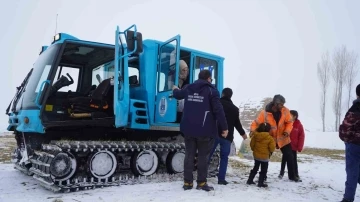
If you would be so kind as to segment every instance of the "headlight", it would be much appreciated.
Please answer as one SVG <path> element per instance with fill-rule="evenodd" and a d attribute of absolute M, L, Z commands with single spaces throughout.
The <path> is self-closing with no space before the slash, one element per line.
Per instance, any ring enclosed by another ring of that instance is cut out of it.
<path fill-rule="evenodd" d="M 61 36 L 60 34 L 56 34 L 54 37 L 53 42 L 55 42 L 59 40 L 60 40 Z"/>

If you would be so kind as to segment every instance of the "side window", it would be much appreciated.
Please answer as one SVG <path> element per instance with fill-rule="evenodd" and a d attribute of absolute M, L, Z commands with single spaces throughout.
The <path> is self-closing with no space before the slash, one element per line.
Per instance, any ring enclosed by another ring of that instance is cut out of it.
<path fill-rule="evenodd" d="M 38 93 L 40 89 L 40 87 L 43 81 L 45 81 L 47 78 L 51 68 L 51 65 L 46 65 L 44 68 L 44 70 L 41 76 L 37 86 L 35 90 L 36 93 Z M 42 88 L 41 90 L 43 90 Z"/>
<path fill-rule="evenodd" d="M 217 70 L 218 65 L 217 61 L 214 60 L 201 57 L 196 57 L 195 61 L 195 65 L 194 69 L 193 82 L 198 79 L 198 75 L 201 70 L 207 69 L 211 71 L 212 75 L 212 84 L 215 84 L 216 86 Z"/>
<path fill-rule="evenodd" d="M 165 74 L 160 72 L 158 75 L 157 73 L 157 79 L 158 83 L 157 81 L 156 86 L 157 88 L 158 86 L 159 92 L 164 91 L 165 83 L 166 82 L 165 79 Z M 159 74 L 160 74 L 160 78 L 159 79 Z"/>
<path fill-rule="evenodd" d="M 98 67 L 97 67 L 92 70 L 92 81 L 91 85 L 96 85 L 97 87 L 100 83 L 102 79 L 103 76 L 104 78 L 104 66 L 102 65 Z"/>
<path fill-rule="evenodd" d="M 158 69 L 157 76 L 158 88 L 158 92 L 167 91 L 173 90 L 172 89 L 172 87 L 175 83 L 175 79 L 178 72 L 176 72 L 176 63 L 178 63 L 178 61 L 176 61 L 176 54 L 177 56 L 176 50 L 178 41 L 177 40 L 173 40 L 173 41 L 161 47 L 159 55 L 160 57 L 160 63 Z"/>
<path fill-rule="evenodd" d="M 112 63 L 106 63 L 108 64 L 104 64 L 97 67 L 92 70 L 92 84 L 90 85 L 94 85 L 98 86 L 103 80 L 110 78 L 114 76 L 114 64 Z"/>
<path fill-rule="evenodd" d="M 139 85 L 139 71 L 137 67 L 129 67 L 131 66 L 128 67 L 129 71 L 129 77 L 130 79 L 129 78 L 130 85 Z"/>
<path fill-rule="evenodd" d="M 130 86 L 138 86 L 140 83 L 140 78 L 139 63 L 139 59 L 137 58 L 133 58 L 133 59 L 129 61 L 128 66 L 128 73 Z"/>
<path fill-rule="evenodd" d="M 105 72 L 104 79 L 106 79 L 111 78 L 115 76 L 115 72 L 114 72 L 115 70 L 114 63 L 111 63 L 111 64 L 106 67 L 108 68 L 105 68 Z"/>
<path fill-rule="evenodd" d="M 68 92 L 70 89 L 72 92 L 76 92 L 78 88 L 78 84 L 79 78 L 80 69 L 79 68 L 71 67 L 59 66 L 56 73 L 55 80 L 54 82 L 62 76 L 65 76 L 66 78 L 70 80 L 70 79 L 67 75 L 67 73 L 71 76 L 74 81 L 74 83 L 68 86 L 63 87 L 57 91 L 60 92 Z"/>

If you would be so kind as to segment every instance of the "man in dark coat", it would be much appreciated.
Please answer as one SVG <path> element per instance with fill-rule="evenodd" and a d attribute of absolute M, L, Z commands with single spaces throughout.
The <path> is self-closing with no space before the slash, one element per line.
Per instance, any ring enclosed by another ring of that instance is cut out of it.
<path fill-rule="evenodd" d="M 342 123 L 339 128 L 339 136 L 341 140 L 345 142 L 346 166 L 346 171 L 347 177 L 345 185 L 345 193 L 342 202 L 350 202 L 354 201 L 355 194 L 358 182 L 360 185 L 360 84 L 356 87 L 356 91 L 357 99 L 353 103 L 352 107 L 348 110 Z"/>
<path fill-rule="evenodd" d="M 239 118 L 239 108 L 234 105 L 231 99 L 233 93 L 231 88 L 224 88 L 222 92 L 222 96 L 220 100 L 224 110 L 228 126 L 228 133 L 227 137 L 222 137 L 222 130 L 220 125 L 218 128 L 218 136 L 216 140 L 212 151 L 210 156 L 210 160 L 218 144 L 220 144 L 220 163 L 218 177 L 218 184 L 226 185 L 229 183 L 225 179 L 226 172 L 228 164 L 228 157 L 230 153 L 231 145 L 233 141 L 234 137 L 233 132 L 234 134 L 234 126 L 244 140 L 247 136 L 243 128 Z"/>
<path fill-rule="evenodd" d="M 184 134 L 185 144 L 184 177 L 184 185 L 183 187 L 185 190 L 192 189 L 193 185 L 193 175 L 195 154 L 198 152 L 197 161 L 197 189 L 201 189 L 207 191 L 213 190 L 213 188 L 207 184 L 208 162 L 210 152 L 214 144 L 214 141 L 218 134 L 217 121 L 223 130 L 222 136 L 226 137 L 228 132 L 227 124 L 223 108 L 220 102 L 219 92 L 211 83 L 211 72 L 208 70 L 201 70 L 198 76 L 198 80 L 191 84 L 185 86 L 180 90 L 177 86 L 173 86 L 173 96 L 177 99 L 185 99 L 182 119 L 180 125 L 180 131 Z"/>

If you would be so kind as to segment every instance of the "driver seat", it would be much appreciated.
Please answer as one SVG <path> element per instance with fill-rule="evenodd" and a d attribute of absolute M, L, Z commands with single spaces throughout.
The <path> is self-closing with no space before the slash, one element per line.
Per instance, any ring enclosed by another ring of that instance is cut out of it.
<path fill-rule="evenodd" d="M 69 100 L 70 110 L 72 114 L 83 113 L 103 112 L 107 115 L 113 115 L 113 86 L 111 83 L 111 78 L 109 78 L 102 81 L 93 92 L 91 96 L 87 97 L 80 97 L 70 98 Z"/>

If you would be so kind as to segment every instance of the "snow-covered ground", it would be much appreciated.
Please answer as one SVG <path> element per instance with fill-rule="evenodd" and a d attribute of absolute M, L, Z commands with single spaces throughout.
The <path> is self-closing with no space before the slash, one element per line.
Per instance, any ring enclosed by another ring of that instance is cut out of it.
<path fill-rule="evenodd" d="M 270 201 L 274 201 L 278 202 L 285 201 L 339 201 L 342 197 L 345 179 L 344 162 L 337 160 L 330 160 L 316 157 L 312 157 L 313 162 L 299 163 L 299 171 L 303 182 L 299 183 L 290 182 L 285 176 L 282 180 L 277 179 L 280 163 L 270 163 L 268 175 L 269 187 L 264 189 L 253 186 L 249 186 L 245 184 L 248 173 L 247 171 L 236 173 L 230 168 L 229 173 L 237 174 L 227 179 L 232 183 L 226 186 L 217 185 L 215 179 L 210 179 L 208 183 L 215 186 L 215 192 L 205 192 L 194 189 L 189 191 L 182 190 L 182 181 L 157 183 L 157 184 L 130 185 L 78 192 L 76 193 L 56 194 L 48 191 L 39 186 L 37 182 L 31 177 L 25 176 L 14 170 L 10 164 L 4 164 L 0 166 L 0 201 L 24 201 L 29 202 L 34 201 L 58 201 L 55 199 L 60 199 L 65 202 L 68 201 L 107 201 L 111 202 L 122 201 L 126 202 L 151 201 L 179 201 L 183 202 L 192 201 Z M 235 157 L 231 158 L 252 165 L 251 161 L 246 160 Z M 360 200 L 359 193 L 355 199 Z"/>
<path fill-rule="evenodd" d="M 15 201 L 35 202 L 42 201 L 47 201 L 51 202 L 58 201 L 107 201 L 111 202 L 166 201 L 179 201 L 183 202 L 198 201 L 204 201 L 208 202 L 215 201 L 250 201 L 274 201 L 278 202 L 285 201 L 340 201 L 342 198 L 346 176 L 345 171 L 345 164 L 344 160 L 338 160 L 317 156 L 299 154 L 299 159 L 303 161 L 299 163 L 299 172 L 303 182 L 297 183 L 291 182 L 285 177 L 281 180 L 277 178 L 281 164 L 277 162 L 270 162 L 268 176 L 269 188 L 259 188 L 255 186 L 249 186 L 245 184 L 248 176 L 249 168 L 245 168 L 239 169 L 230 165 L 228 171 L 228 176 L 227 180 L 231 182 L 228 186 L 216 185 L 217 180 L 213 178 L 209 180 L 209 184 L 214 185 L 216 191 L 210 192 L 201 191 L 194 189 L 186 192 L 182 188 L 182 181 L 164 182 L 152 184 L 128 185 L 76 192 L 74 193 L 53 193 L 43 188 L 32 177 L 26 176 L 15 170 L 11 164 L 0 164 L 0 202 Z M 343 144 L 338 138 L 337 133 L 307 133 L 305 146 L 334 149 L 343 149 Z M 238 161 L 244 164 L 252 166 L 254 162 L 236 157 L 230 157 L 234 161 Z M 356 196 L 355 201 L 360 200 L 360 191 Z"/>

